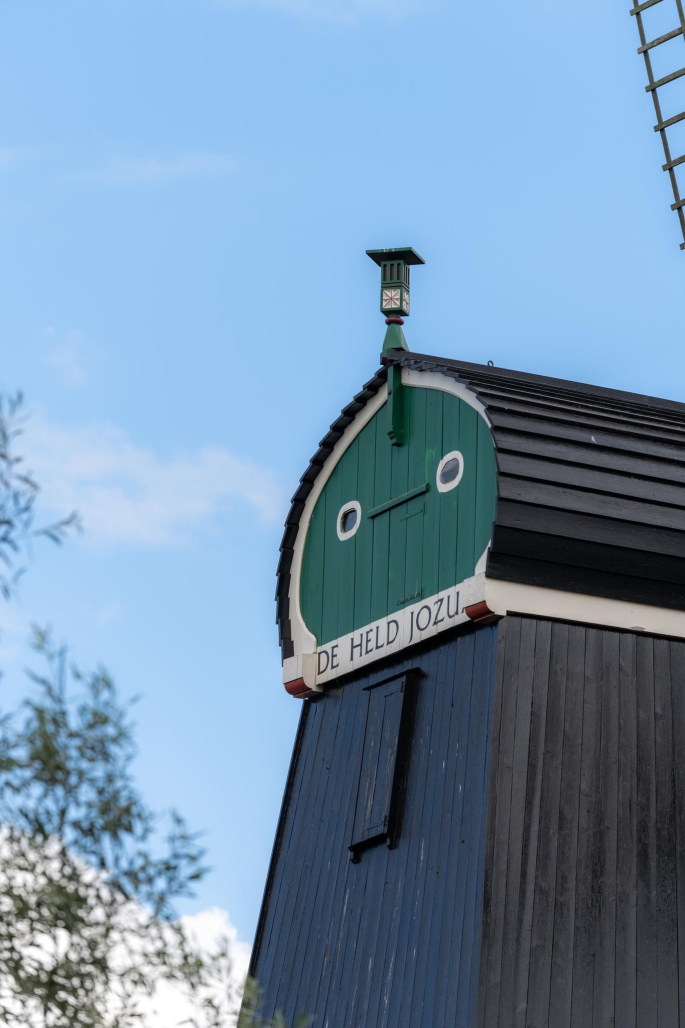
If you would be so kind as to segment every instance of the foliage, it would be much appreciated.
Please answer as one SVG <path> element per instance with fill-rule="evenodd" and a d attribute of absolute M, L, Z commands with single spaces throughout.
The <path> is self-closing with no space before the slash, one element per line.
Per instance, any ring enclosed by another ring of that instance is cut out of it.
<path fill-rule="evenodd" d="M 159 981 L 174 981 L 193 997 L 198 1013 L 195 1025 L 223 1026 L 235 1001 L 230 988 L 230 957 L 226 944 L 210 958 L 195 951 L 174 914 L 173 900 L 188 893 L 204 873 L 203 851 L 180 817 L 172 813 L 164 845 L 158 845 L 158 822 L 139 796 L 129 771 L 134 752 L 131 722 L 117 699 L 113 683 L 103 669 L 86 675 L 68 665 L 66 651 L 55 647 L 49 634 L 38 632 L 34 644 L 46 663 L 45 674 L 31 674 L 38 691 L 15 713 L 0 720 L 0 986 L 0 1023 L 35 1028 L 123 1028 L 144 1023 L 145 996 L 153 996 Z"/>
<path fill-rule="evenodd" d="M 22 433 L 26 415 L 22 393 L 10 397 L 0 396 L 0 563 L 5 569 L 0 571 L 0 591 L 5 599 L 10 599 L 24 570 L 23 565 L 17 566 L 18 558 L 26 555 L 26 548 L 34 536 L 43 536 L 60 545 L 70 530 L 80 530 L 80 520 L 76 512 L 51 524 L 38 529 L 34 528 L 35 506 L 39 488 L 31 472 L 25 468 L 24 458 L 15 454 L 14 443 Z"/>
<path fill-rule="evenodd" d="M 261 1002 L 261 991 L 257 982 L 253 979 L 248 977 L 244 990 L 242 1006 L 238 1018 L 236 1028 L 287 1028 L 287 1024 L 282 1014 L 278 1013 L 268 1022 L 263 1020 L 259 1015 L 259 1009 Z M 303 1014 L 296 1021 L 292 1028 L 309 1028 L 313 1020 Z"/>
<path fill-rule="evenodd" d="M 70 662 L 65 648 L 56 646 L 49 631 L 34 630 L 33 646 L 45 666 L 41 673 L 27 672 L 35 689 L 16 712 L 0 714 L 0 1023 L 7 1028 L 144 1028 L 160 991 L 170 984 L 189 1000 L 188 1028 L 227 1028 L 237 1022 L 240 1028 L 288 1028 L 280 1014 L 267 1023 L 259 1015 L 259 986 L 248 978 L 241 1010 L 227 939 L 220 940 L 212 954 L 196 946 L 176 916 L 175 901 L 188 894 L 205 873 L 204 850 L 175 811 L 166 816 L 166 835 L 160 819 L 145 805 L 130 771 L 136 748 L 128 709 L 120 704 L 112 679 L 103 667 L 85 674 Z M 13 449 L 25 419 L 22 396 L 12 398 L 0 397 L 0 593 L 9 601 L 13 596 L 33 539 L 41 535 L 58 544 L 81 523 L 76 513 L 39 529 L 34 526 L 39 486 Z M 307 1028 L 309 1021 L 302 1016 L 292 1028 Z"/>
<path fill-rule="evenodd" d="M 0 714 L 0 1022 L 8 1028 L 124 1028 L 145 1024 L 159 986 L 171 982 L 191 999 L 194 1015 L 187 1023 L 200 1028 L 218 1028 L 232 1022 L 238 1003 L 226 939 L 209 956 L 195 946 L 175 916 L 174 901 L 188 893 L 205 872 L 202 847 L 174 812 L 167 816 L 165 838 L 160 820 L 144 804 L 130 772 L 135 750 L 128 710 L 119 703 L 114 684 L 104 668 L 85 674 L 69 663 L 67 651 L 55 645 L 49 632 L 35 631 L 34 647 L 44 664 L 43 673 L 29 672 L 35 690 L 16 712 Z M 35 528 L 35 507 L 40 488 L 13 449 L 25 420 L 22 397 L 0 398 L 0 565 L 0 593 L 11 600 L 34 538 L 41 535 L 57 543 L 80 524 L 76 514 L 41 528 Z"/>

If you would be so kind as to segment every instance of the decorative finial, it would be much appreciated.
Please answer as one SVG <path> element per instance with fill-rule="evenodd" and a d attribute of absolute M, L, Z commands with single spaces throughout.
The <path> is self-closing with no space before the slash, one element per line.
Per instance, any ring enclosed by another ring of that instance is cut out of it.
<path fill-rule="evenodd" d="M 421 265 L 426 263 L 413 248 L 407 247 L 375 250 L 366 250 L 367 254 L 381 269 L 380 311 L 386 315 L 386 324 L 388 328 L 384 342 L 381 360 L 385 363 L 389 349 L 408 349 L 402 328 L 404 322 L 402 317 L 410 314 L 410 266 Z"/>

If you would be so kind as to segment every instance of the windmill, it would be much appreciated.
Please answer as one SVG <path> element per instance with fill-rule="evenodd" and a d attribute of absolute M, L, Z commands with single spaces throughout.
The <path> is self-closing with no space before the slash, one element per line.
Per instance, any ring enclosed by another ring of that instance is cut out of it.
<path fill-rule="evenodd" d="M 663 0 L 634 0 L 634 6 L 630 13 L 636 18 L 641 44 L 638 50 L 644 57 L 647 72 L 648 84 L 645 88 L 652 95 L 657 121 L 653 131 L 660 133 L 665 157 L 663 168 L 669 175 L 675 201 L 670 208 L 678 214 L 684 241 L 679 248 L 685 251 L 685 198 L 681 198 L 676 169 L 685 163 L 685 155 L 673 158 L 668 132 L 675 125 L 685 120 L 685 111 L 664 119 L 659 91 L 670 84 L 685 76 L 685 66 L 658 78 L 654 77 L 652 58 L 653 50 L 681 36 L 685 41 L 685 12 L 683 0 L 675 0 L 679 25 L 654 39 L 648 40 L 643 19 L 644 12 L 663 2 Z"/>

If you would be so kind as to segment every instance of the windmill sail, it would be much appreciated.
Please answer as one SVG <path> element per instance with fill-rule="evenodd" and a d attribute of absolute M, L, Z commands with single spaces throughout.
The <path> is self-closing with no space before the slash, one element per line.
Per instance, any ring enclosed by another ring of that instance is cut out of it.
<path fill-rule="evenodd" d="M 685 164 L 685 155 L 673 157 L 668 132 L 675 125 L 685 120 L 685 111 L 668 118 L 663 118 L 660 90 L 679 79 L 685 76 L 685 66 L 659 78 L 655 78 L 652 61 L 652 55 L 655 49 L 679 37 L 685 38 L 685 10 L 682 0 L 675 0 L 677 19 L 679 23 L 675 28 L 656 38 L 649 40 L 646 35 L 643 17 L 645 11 L 663 2 L 663 0 L 645 0 L 641 3 L 634 0 L 634 6 L 630 13 L 636 18 L 641 44 L 638 50 L 644 57 L 648 79 L 647 92 L 651 93 L 655 108 L 657 123 L 653 129 L 660 134 L 666 160 L 663 168 L 669 175 L 674 196 L 674 202 L 671 207 L 678 215 L 684 241 L 681 245 L 681 249 L 685 250 L 685 199 L 681 197 L 676 171 L 678 167 Z"/>

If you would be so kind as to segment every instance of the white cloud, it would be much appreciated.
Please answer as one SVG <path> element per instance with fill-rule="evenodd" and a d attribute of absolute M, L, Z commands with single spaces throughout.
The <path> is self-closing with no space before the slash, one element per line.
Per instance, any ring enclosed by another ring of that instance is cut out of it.
<path fill-rule="evenodd" d="M 247 974 L 251 950 L 248 944 L 238 939 L 238 932 L 231 922 L 227 912 L 217 908 L 212 908 L 193 915 L 182 917 L 181 922 L 187 934 L 201 952 L 209 955 L 214 953 L 222 937 L 228 940 L 232 961 L 232 984 L 236 994 L 240 995 Z M 147 1016 L 149 1028 L 176 1028 L 185 1023 L 197 1012 L 183 991 L 172 983 L 161 983 L 157 988 L 154 999 L 140 1003 Z"/>
<path fill-rule="evenodd" d="M 55 370 L 68 385 L 77 387 L 85 384 L 87 378 L 83 360 L 84 337 L 82 333 L 71 330 L 59 335 L 54 327 L 50 327 L 45 330 L 44 335 L 48 340 L 60 339 L 58 343 L 50 349 L 43 359 L 45 363 Z"/>
<path fill-rule="evenodd" d="M 114 182 L 143 183 L 154 183 L 169 180 L 220 175 L 234 170 L 236 166 L 235 158 L 229 154 L 204 151 L 196 151 L 167 157 L 152 156 L 132 157 L 118 155 L 114 156 L 108 165 L 100 169 L 88 173 L 85 177 Z"/>
<path fill-rule="evenodd" d="M 248 503 L 263 520 L 272 521 L 284 513 L 284 496 L 271 471 L 236 456 L 223 446 L 207 446 L 164 459 L 150 449 L 135 445 L 121 428 L 106 422 L 73 427 L 60 426 L 37 414 L 27 423 L 22 450 L 42 489 L 43 506 L 63 515 L 75 509 L 81 514 L 88 537 L 97 541 L 154 545 L 178 545 L 188 540 L 191 532 L 209 528 L 213 519 L 231 509 L 236 502 Z"/>

